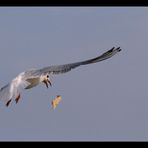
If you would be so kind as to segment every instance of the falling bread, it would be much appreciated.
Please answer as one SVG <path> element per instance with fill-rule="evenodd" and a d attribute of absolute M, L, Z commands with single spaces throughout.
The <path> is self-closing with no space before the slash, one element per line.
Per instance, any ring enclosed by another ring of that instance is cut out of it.
<path fill-rule="evenodd" d="M 62 99 L 60 95 L 57 95 L 59 96 L 55 96 L 57 97 L 53 99 L 51 103 L 52 104 L 52 108 L 55 109 L 61 100 Z"/>

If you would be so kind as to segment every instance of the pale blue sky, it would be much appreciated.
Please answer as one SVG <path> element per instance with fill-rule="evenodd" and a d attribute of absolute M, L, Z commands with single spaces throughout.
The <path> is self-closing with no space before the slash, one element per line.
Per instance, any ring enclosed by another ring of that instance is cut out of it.
<path fill-rule="evenodd" d="M 21 72 L 31 68 L 41 68 L 45 66 L 75 62 L 95 57 L 100 54 L 108 50 L 114 46 L 122 48 L 122 52 L 107 60 L 99 63 L 77 68 L 66 74 L 52 77 L 53 87 L 48 89 L 43 85 L 38 86 L 30 90 L 24 91 L 21 99 L 17 106 L 14 101 L 8 109 L 1 101 L 0 106 L 0 141 L 91 141 L 144 140 L 148 140 L 148 101 L 147 80 L 148 72 L 147 68 L 148 42 L 148 7 L 53 7 L 0 7 L 0 61 L 0 87 L 12 80 L 15 76 Z M 58 107 L 54 110 L 51 109 L 51 100 L 57 95 L 62 95 L 62 100 Z"/>

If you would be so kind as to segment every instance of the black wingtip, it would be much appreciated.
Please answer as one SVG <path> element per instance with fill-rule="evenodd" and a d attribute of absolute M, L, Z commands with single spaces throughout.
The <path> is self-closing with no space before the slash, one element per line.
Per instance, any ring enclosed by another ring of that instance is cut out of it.
<path fill-rule="evenodd" d="M 115 49 L 119 52 L 121 51 L 121 48 L 119 47 Z"/>
<path fill-rule="evenodd" d="M 113 47 L 107 52 L 112 53 L 115 48 L 116 47 Z"/>

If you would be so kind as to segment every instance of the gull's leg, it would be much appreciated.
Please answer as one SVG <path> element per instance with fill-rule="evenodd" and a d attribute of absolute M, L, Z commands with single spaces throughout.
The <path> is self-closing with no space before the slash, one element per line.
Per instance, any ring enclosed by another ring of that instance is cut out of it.
<path fill-rule="evenodd" d="M 11 98 L 6 104 L 7 108 L 12 100 Z"/>
<path fill-rule="evenodd" d="M 15 100 L 16 102 L 16 105 L 20 99 L 20 93 L 16 98 Z"/>

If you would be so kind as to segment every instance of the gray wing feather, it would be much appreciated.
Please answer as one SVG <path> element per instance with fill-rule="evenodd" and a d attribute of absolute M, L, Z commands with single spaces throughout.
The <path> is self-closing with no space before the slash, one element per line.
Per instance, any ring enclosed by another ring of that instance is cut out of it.
<path fill-rule="evenodd" d="M 20 83 L 19 85 L 16 81 L 15 83 L 15 79 L 10 82 L 12 83 L 9 83 L 0 89 L 0 100 L 4 101 L 5 102 L 6 102 L 12 99 L 12 98 L 16 98 L 22 90 L 24 87 L 28 86 L 28 83 L 26 81 L 22 81 L 21 85 Z"/>
<path fill-rule="evenodd" d="M 109 50 L 101 55 L 95 58 L 79 62 L 71 63 L 69 64 L 59 65 L 46 67 L 39 70 L 39 73 L 47 73 L 58 74 L 65 73 L 81 65 L 85 65 L 99 62 L 107 59 L 111 57 L 117 53 L 121 51 L 120 47 L 117 48 L 113 47 L 113 48 Z"/>
<path fill-rule="evenodd" d="M 0 100 L 4 101 L 5 102 L 6 102 L 11 99 L 10 88 L 10 83 L 6 85 L 0 89 Z"/>

